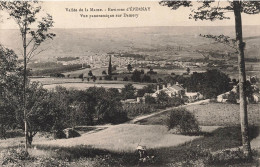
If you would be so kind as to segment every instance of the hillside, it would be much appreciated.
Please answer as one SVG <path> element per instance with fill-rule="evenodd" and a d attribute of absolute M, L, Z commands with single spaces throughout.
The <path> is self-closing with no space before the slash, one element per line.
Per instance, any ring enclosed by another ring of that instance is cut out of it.
<path fill-rule="evenodd" d="M 59 57 L 72 57 L 103 54 L 110 52 L 123 52 L 136 53 L 146 55 L 150 58 L 154 59 L 158 58 L 169 59 L 176 59 L 185 57 L 194 58 L 204 58 L 201 54 L 197 52 L 199 50 L 205 52 L 212 51 L 221 52 L 223 53 L 233 51 L 221 44 L 216 44 L 212 40 L 199 37 L 199 34 L 213 34 L 217 35 L 224 34 L 233 37 L 235 33 L 233 27 L 226 26 L 224 27 L 150 27 L 128 28 L 89 29 L 55 29 L 51 30 L 57 35 L 54 40 L 46 42 L 42 47 L 48 49 L 36 57 L 35 59 L 39 60 L 52 61 Z M 245 40 L 247 42 L 246 53 L 246 57 L 259 57 L 260 37 L 259 26 L 245 26 L 243 28 Z M 6 47 L 14 49 L 17 54 L 21 54 L 21 41 L 19 38 L 19 30 L 6 30 L 0 29 L 0 43 L 4 44 Z"/>

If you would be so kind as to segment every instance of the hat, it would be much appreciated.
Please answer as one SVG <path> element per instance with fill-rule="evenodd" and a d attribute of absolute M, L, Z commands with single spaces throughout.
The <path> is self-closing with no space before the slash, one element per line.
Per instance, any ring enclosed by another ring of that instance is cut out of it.
<path fill-rule="evenodd" d="M 137 150 L 146 150 L 146 148 L 147 147 L 143 146 L 138 145 L 136 149 Z"/>

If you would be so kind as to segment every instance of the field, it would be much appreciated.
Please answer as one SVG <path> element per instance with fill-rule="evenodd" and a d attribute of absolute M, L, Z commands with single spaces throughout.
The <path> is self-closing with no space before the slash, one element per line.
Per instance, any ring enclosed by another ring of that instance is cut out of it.
<path fill-rule="evenodd" d="M 240 125 L 239 116 L 239 105 L 233 104 L 214 103 L 211 103 L 207 104 L 201 104 L 186 106 L 187 109 L 194 114 L 198 121 L 200 125 L 209 126 L 233 126 Z M 252 125 L 260 125 L 260 104 L 251 104 L 249 105 L 248 106 L 248 114 L 249 124 Z M 145 125 L 154 124 L 164 125 L 166 121 L 168 118 L 169 110 L 168 114 L 163 114 L 148 118 L 141 121 L 140 123 Z"/>
<path fill-rule="evenodd" d="M 187 109 L 191 111 L 197 118 L 201 125 L 222 125 L 229 126 L 240 125 L 239 106 L 238 104 L 229 104 L 213 103 L 209 103 L 211 104 L 199 105 L 192 105 L 187 107 Z M 249 105 L 248 106 L 248 114 L 249 124 L 252 125 L 260 125 L 260 104 L 251 104 Z"/>
<path fill-rule="evenodd" d="M 109 81 L 101 80 L 103 81 L 98 80 L 95 82 L 91 81 L 89 82 L 85 79 L 83 82 L 81 79 L 77 78 L 73 79 L 75 78 L 32 78 L 29 80 L 33 81 L 37 81 L 43 84 L 43 87 L 50 90 L 55 88 L 57 86 L 62 86 L 68 89 L 77 89 L 81 90 L 88 89 L 86 88 L 97 86 L 95 87 L 113 88 L 122 89 L 126 83 L 132 83 L 135 88 L 137 89 L 141 89 L 148 84 L 144 83 L 138 83 L 122 81 Z"/>
<path fill-rule="evenodd" d="M 197 165 L 204 166 L 204 160 L 207 156 L 207 151 L 216 152 L 227 149 L 238 148 L 241 144 L 241 135 L 239 127 L 205 127 L 201 129 L 205 132 L 204 136 L 187 136 L 171 134 L 171 132 L 167 130 L 165 126 L 155 125 L 141 125 L 121 124 L 123 125 L 111 126 L 104 130 L 93 133 L 86 133 L 81 136 L 76 138 L 52 140 L 47 138 L 40 138 L 36 140 L 31 148 L 29 148 L 31 159 L 21 161 L 17 163 L 21 166 L 28 166 L 33 167 L 38 165 L 35 164 L 45 164 L 41 166 L 67 166 L 73 167 L 84 166 L 147 166 L 182 166 L 187 163 L 191 166 Z M 149 156 L 154 156 L 153 160 L 142 164 L 138 159 L 138 154 L 135 150 L 139 144 L 147 146 L 147 152 Z M 242 159 L 234 159 L 234 161 L 226 162 L 216 162 L 221 166 L 254 166 L 258 162 L 247 163 Z M 250 140 L 256 137 L 259 129 L 252 127 L 250 130 Z M 17 144 L 9 142 L 9 151 L 13 146 L 14 151 L 17 150 Z M 19 144 L 23 138 L 12 138 Z M 214 163 L 206 166 L 216 167 L 215 166 Z M 0 140 L 1 146 L 5 140 Z M 254 159 L 257 157 L 254 153 Z"/>
<path fill-rule="evenodd" d="M 35 142 L 34 145 L 43 145 L 63 147 L 69 147 L 81 145 L 90 145 L 95 148 L 104 149 L 112 151 L 127 152 L 134 152 L 138 144 L 143 145 L 150 149 L 174 146 L 190 141 L 199 137 L 197 136 L 187 136 L 171 134 L 165 126 L 155 125 L 146 125 L 148 126 L 129 124 L 124 124 L 120 125 L 113 126 L 99 132 L 90 134 L 84 134 L 80 137 L 76 138 L 45 141 Z"/>
<path fill-rule="evenodd" d="M 43 87 L 49 90 L 53 89 L 57 86 L 61 86 L 66 88 L 69 89 L 75 89 L 84 90 L 89 88 L 90 87 L 101 87 L 109 89 L 107 88 L 113 88 L 120 89 L 124 88 L 124 85 L 126 84 L 113 84 L 107 83 L 109 84 L 95 83 L 64 83 L 62 84 L 58 84 L 44 85 Z M 140 89 L 144 87 L 146 85 L 134 84 L 133 85 L 136 89 Z"/>
<path fill-rule="evenodd" d="M 107 71 L 107 68 L 97 68 L 89 69 L 90 68 L 86 69 L 85 69 L 68 72 L 62 74 L 66 75 L 64 76 L 71 75 L 69 76 L 73 78 L 74 77 L 78 78 L 80 74 L 84 74 L 84 77 L 88 77 L 88 72 L 91 70 L 93 75 L 98 76 L 102 76 L 102 72 L 103 70 Z"/>

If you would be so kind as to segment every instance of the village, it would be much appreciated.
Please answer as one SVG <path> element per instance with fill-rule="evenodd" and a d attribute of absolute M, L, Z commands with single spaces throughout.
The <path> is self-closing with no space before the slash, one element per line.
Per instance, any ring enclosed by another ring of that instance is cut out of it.
<path fill-rule="evenodd" d="M 46 167 L 140 167 L 144 166 L 163 167 L 194 167 L 226 167 L 259 166 L 260 162 L 260 64 L 260 42 L 259 21 L 260 2 L 254 1 L 135 1 L 101 1 L 54 2 L 41 1 L 0 1 L 0 152 L 0 166 Z"/>

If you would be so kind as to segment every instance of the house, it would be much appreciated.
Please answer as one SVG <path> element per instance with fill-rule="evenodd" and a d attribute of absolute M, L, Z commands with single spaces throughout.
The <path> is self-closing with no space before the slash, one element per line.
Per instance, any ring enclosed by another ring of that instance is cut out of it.
<path fill-rule="evenodd" d="M 236 85 L 232 87 L 234 88 L 231 90 L 231 92 L 238 93 L 238 85 Z"/>
<path fill-rule="evenodd" d="M 185 95 L 186 98 L 187 96 L 188 102 L 193 102 L 198 100 L 202 100 L 204 98 L 202 94 L 198 92 L 186 92 Z"/>
<path fill-rule="evenodd" d="M 216 100 L 218 101 L 216 102 L 227 102 L 227 99 L 230 93 L 231 92 L 228 92 L 218 95 Z"/>
<path fill-rule="evenodd" d="M 157 91 L 151 95 L 153 96 L 151 97 L 157 97 L 158 94 L 162 91 L 163 91 L 170 97 L 178 96 L 181 97 L 185 94 L 185 90 L 182 86 L 178 84 L 178 83 L 177 81 L 175 85 L 171 85 L 169 82 L 166 87 L 164 84 L 162 89 L 159 89 L 159 84 L 157 87 Z"/>
<path fill-rule="evenodd" d="M 253 99 L 255 103 L 256 101 L 256 103 L 260 101 L 260 93 L 253 93 Z"/>

